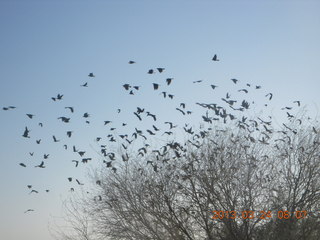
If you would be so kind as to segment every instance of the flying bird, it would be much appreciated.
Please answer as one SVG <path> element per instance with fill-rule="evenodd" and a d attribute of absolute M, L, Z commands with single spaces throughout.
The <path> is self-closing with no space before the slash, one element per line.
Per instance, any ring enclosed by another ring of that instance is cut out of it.
<path fill-rule="evenodd" d="M 96 76 L 92 73 L 90 73 L 89 72 L 88 77 L 94 77 Z"/>
<path fill-rule="evenodd" d="M 196 80 L 198 81 L 193 81 L 193 83 L 199 83 L 203 81 L 204 80 Z"/>
<path fill-rule="evenodd" d="M 132 87 L 128 84 L 124 84 L 123 86 L 125 89 L 126 90 L 130 90 L 128 89 Z"/>
<path fill-rule="evenodd" d="M 160 72 L 158 73 L 161 73 L 166 69 L 164 68 L 158 68 L 156 69 Z"/>
<path fill-rule="evenodd" d="M 65 109 L 69 109 L 71 112 L 72 114 L 74 112 L 74 108 L 72 107 L 65 107 Z"/>
<path fill-rule="evenodd" d="M 244 91 L 242 92 L 248 93 L 248 90 L 246 89 L 241 89 L 237 91 L 239 92 Z"/>
<path fill-rule="evenodd" d="M 134 112 L 135 116 L 137 116 L 137 118 L 141 121 L 142 121 L 141 117 L 138 113 Z"/>
<path fill-rule="evenodd" d="M 149 69 L 147 73 L 149 74 L 153 74 L 154 72 L 154 70 L 153 69 Z"/>
<path fill-rule="evenodd" d="M 233 78 L 233 79 L 230 80 L 232 81 L 236 84 L 239 80 Z"/>
<path fill-rule="evenodd" d="M 88 83 L 87 82 L 82 85 L 79 86 L 83 87 L 88 87 Z"/>
<path fill-rule="evenodd" d="M 31 114 L 25 114 L 31 119 L 36 115 Z"/>
<path fill-rule="evenodd" d="M 38 165 L 34 167 L 45 168 L 44 163 L 44 161 L 43 161 Z"/>
<path fill-rule="evenodd" d="M 61 140 L 58 140 L 53 134 L 52 138 L 53 137 L 54 142 L 59 142 Z"/>
<path fill-rule="evenodd" d="M 159 84 L 155 83 L 153 83 L 153 87 L 155 91 L 156 90 L 159 88 Z"/>
<path fill-rule="evenodd" d="M 184 116 L 185 114 L 185 112 L 179 108 L 176 108 L 176 110 L 180 111 Z"/>
<path fill-rule="evenodd" d="M 273 96 L 273 94 L 271 93 L 269 93 L 264 96 L 267 97 L 269 96 L 269 100 L 271 100 Z"/>
<path fill-rule="evenodd" d="M 300 107 L 300 103 L 302 102 L 299 101 L 295 101 L 292 103 L 297 103 L 298 105 L 298 107 Z"/>
<path fill-rule="evenodd" d="M 131 64 L 135 64 L 136 62 L 131 60 L 127 63 Z"/>
<path fill-rule="evenodd" d="M 216 54 L 215 54 L 212 59 L 212 61 L 219 61 L 219 59 L 218 59 Z"/>
<path fill-rule="evenodd" d="M 83 185 L 85 184 L 81 183 L 80 182 L 77 178 L 76 181 L 79 185 Z"/>
<path fill-rule="evenodd" d="M 173 79 L 174 78 L 168 78 L 166 79 L 167 85 L 170 85 Z"/>
<path fill-rule="evenodd" d="M 219 86 L 214 85 L 211 85 L 212 89 L 214 89 Z"/>
<path fill-rule="evenodd" d="M 27 127 L 25 127 L 25 130 L 22 136 L 26 138 L 30 138 L 29 134 L 30 130 L 29 131 Z"/>
<path fill-rule="evenodd" d="M 33 209 L 28 209 L 23 213 L 25 213 L 30 212 L 35 210 Z"/>

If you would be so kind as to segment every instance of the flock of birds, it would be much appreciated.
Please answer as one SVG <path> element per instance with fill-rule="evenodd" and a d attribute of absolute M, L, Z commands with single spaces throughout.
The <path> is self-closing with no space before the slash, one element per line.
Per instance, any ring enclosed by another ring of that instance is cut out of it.
<path fill-rule="evenodd" d="M 95 141 L 100 145 L 98 154 L 104 158 L 103 163 L 109 169 L 116 175 L 118 168 L 115 160 L 126 162 L 133 158 L 142 158 L 150 154 L 155 155 L 155 160 L 147 160 L 146 165 L 151 166 L 156 173 L 161 169 L 156 161 L 168 162 L 172 159 L 177 159 L 182 158 L 186 155 L 187 149 L 185 145 L 188 144 L 196 148 L 202 147 L 199 139 L 203 139 L 208 136 L 215 122 L 225 124 L 230 121 L 234 122 L 240 128 L 248 131 L 248 140 L 251 142 L 259 142 L 262 144 L 269 144 L 270 137 L 274 131 L 271 125 L 271 116 L 266 119 L 259 118 L 255 120 L 244 116 L 240 117 L 238 113 L 242 113 L 250 108 L 254 102 L 244 99 L 240 101 L 232 98 L 228 91 L 221 100 L 221 104 L 215 103 L 205 103 L 195 102 L 196 106 L 199 106 L 206 111 L 200 118 L 207 127 L 198 129 L 186 124 L 182 127 L 173 121 L 167 121 L 163 123 L 164 129 L 157 124 L 159 120 L 157 115 L 138 105 L 133 114 L 139 122 L 143 122 L 145 118 L 150 118 L 153 122 L 152 127 L 147 129 L 138 129 L 136 126 L 131 133 L 115 134 L 116 127 L 112 126 L 113 120 L 104 120 L 101 124 L 110 126 L 110 133 L 105 137 L 96 136 Z M 180 143 L 174 139 L 157 148 L 153 148 L 147 141 L 151 136 L 174 136 L 174 129 L 180 129 L 190 137 L 187 143 Z M 78 149 L 75 145 L 69 146 L 63 143 L 63 148 L 67 150 L 70 149 L 79 159 L 70 160 L 76 169 L 80 163 L 87 163 L 95 158 L 91 156 L 87 156 L 87 151 Z M 252 86 L 249 82 L 244 85 L 236 91 L 247 95 L 250 91 L 262 89 L 259 85 Z M 130 95 L 135 95 L 136 92 L 141 90 L 141 86 L 125 83 L 121 86 Z M 193 114 L 192 110 L 187 108 L 187 104 L 182 102 L 174 109 L 184 116 Z M 33 140 L 37 144 L 41 144 L 42 139 L 37 139 L 32 136 L 30 128 L 26 125 L 22 132 L 22 137 Z M 128 153 L 127 148 L 134 142 L 140 140 L 141 145 L 135 149 L 135 157 Z M 46 168 L 46 161 L 51 154 L 45 153 L 43 159 L 36 165 L 30 166 L 41 169 Z M 289 120 L 302 122 L 302 119 L 296 119 L 290 111 L 293 107 L 285 107 L 281 109 L 286 111 Z M 107 151 L 108 147 L 113 142 L 123 150 L 120 154 L 114 151 Z M 166 68 L 158 67 L 145 72 L 150 75 L 157 73 L 160 74 L 164 72 Z M 56 119 L 68 125 L 72 117 L 68 116 L 61 116 Z M 55 102 L 63 101 L 65 95 L 60 93 L 50 99 Z M 175 95 L 162 90 L 161 95 L 165 98 L 173 99 Z M 71 182 L 75 181 L 80 186 L 85 184 L 79 180 L 69 176 L 65 181 Z M 82 116 L 87 124 L 90 124 L 90 114 L 86 111 Z M 161 85 L 156 82 L 152 82 L 153 91 L 160 91 Z M 76 110 L 72 105 L 63 107 L 72 115 Z M 30 194 L 38 194 L 39 192 L 30 184 L 26 186 L 30 190 Z M 284 123 L 284 135 L 289 131 L 295 132 L 295 130 Z M 165 79 L 165 83 L 168 87 L 175 81 L 173 77 Z M 17 109 L 14 105 L 1 108 L 5 111 L 11 111 Z M 56 136 L 52 134 L 52 142 L 57 143 L 63 142 Z M 233 78 L 229 80 L 237 87 L 241 81 L 237 79 Z M 253 130 L 261 132 L 261 137 L 258 139 L 253 136 Z M 264 95 L 269 102 L 273 97 L 273 93 L 268 93 Z M 70 130 L 65 133 L 68 138 L 72 138 L 74 132 Z M 31 113 L 26 113 L 26 117 L 30 119 L 34 119 L 35 115 Z M 218 85 L 209 84 L 213 91 L 217 91 Z M 212 59 L 213 62 L 220 61 L 216 54 Z M 194 84 L 200 84 L 204 80 L 198 80 L 191 82 Z M 24 168 L 28 167 L 26 163 L 22 162 L 18 164 Z M 92 78 L 96 77 L 94 73 L 89 73 L 87 77 Z M 293 103 L 300 107 L 301 101 L 294 101 Z M 132 59 L 127 64 L 137 64 Z M 88 87 L 88 82 L 86 82 L 80 87 Z M 35 209 L 27 209 L 25 213 L 33 211 Z M 39 121 L 38 126 L 43 127 L 43 123 Z M 289 140 L 285 137 L 279 141 L 287 141 Z M 28 152 L 32 158 L 35 152 Z M 74 187 L 70 187 L 70 191 L 75 191 Z M 95 184 L 102 184 L 99 180 Z M 316 127 L 312 130 L 317 133 Z M 119 114 L 121 109 L 116 109 Z M 45 192 L 51 191 L 46 188 Z M 123 127 L 128 124 L 124 122 Z M 101 200 L 101 196 L 97 199 Z M 211 140 L 214 145 L 214 140 Z"/>

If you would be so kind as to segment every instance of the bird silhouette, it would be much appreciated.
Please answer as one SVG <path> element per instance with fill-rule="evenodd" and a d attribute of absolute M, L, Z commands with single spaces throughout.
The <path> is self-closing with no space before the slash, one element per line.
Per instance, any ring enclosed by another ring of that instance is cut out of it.
<path fill-rule="evenodd" d="M 72 182 L 72 177 L 68 177 L 68 181 L 71 182 Z"/>
<path fill-rule="evenodd" d="M 62 122 L 69 123 L 70 119 L 71 118 L 64 117 L 60 117 L 56 119 L 61 119 Z"/>
<path fill-rule="evenodd" d="M 53 134 L 52 138 L 53 137 L 54 142 L 59 142 L 61 140 L 58 140 Z"/>
<path fill-rule="evenodd" d="M 214 85 L 211 85 L 211 88 L 214 89 L 219 86 Z"/>
<path fill-rule="evenodd" d="M 43 160 L 40 164 L 35 166 L 35 167 L 44 168 L 45 168 L 44 163 L 44 162 Z"/>
<path fill-rule="evenodd" d="M 65 109 L 69 109 L 71 112 L 72 114 L 74 112 L 74 108 L 72 107 L 65 107 Z"/>
<path fill-rule="evenodd" d="M 30 130 L 29 131 L 27 127 L 25 127 L 25 130 L 22 136 L 26 138 L 30 138 L 29 134 Z"/>
<path fill-rule="evenodd" d="M 27 166 L 23 163 L 19 163 L 20 166 L 25 167 Z"/>
<path fill-rule="evenodd" d="M 156 120 L 156 115 L 149 113 L 151 112 L 146 112 L 147 114 L 147 116 L 151 116 L 152 117 L 155 122 Z"/>
<path fill-rule="evenodd" d="M 184 116 L 185 114 L 185 112 L 179 108 L 176 108 L 176 110 L 180 111 Z"/>
<path fill-rule="evenodd" d="M 124 84 L 123 86 L 125 89 L 126 90 L 130 90 L 128 89 L 132 87 L 128 84 Z"/>
<path fill-rule="evenodd" d="M 23 213 L 26 213 L 34 211 L 34 209 L 28 209 Z"/>
<path fill-rule="evenodd" d="M 177 125 L 174 126 L 172 122 L 165 122 L 165 124 L 169 124 L 170 128 L 171 129 L 177 127 Z"/>
<path fill-rule="evenodd" d="M 299 101 L 295 101 L 292 103 L 297 103 L 298 105 L 298 107 L 300 107 L 300 103 L 302 102 Z"/>
<path fill-rule="evenodd" d="M 35 143 L 40 144 L 41 140 L 41 139 L 35 141 L 37 142 Z"/>
<path fill-rule="evenodd" d="M 92 73 L 90 73 L 89 72 L 88 77 L 92 77 L 91 78 L 96 76 Z"/>
<path fill-rule="evenodd" d="M 135 64 L 136 62 L 131 60 L 127 63 L 131 64 Z"/>
<path fill-rule="evenodd" d="M 67 131 L 67 133 L 66 133 L 69 138 L 71 137 L 72 133 L 72 131 Z"/>
<path fill-rule="evenodd" d="M 153 74 L 154 72 L 154 70 L 153 69 L 149 69 L 147 73 L 149 74 Z"/>
<path fill-rule="evenodd" d="M 239 80 L 233 78 L 233 79 L 230 80 L 232 81 L 234 81 L 232 82 L 236 84 Z"/>
<path fill-rule="evenodd" d="M 141 116 L 136 112 L 134 112 L 134 115 L 138 117 L 137 118 L 141 121 L 142 121 Z"/>
<path fill-rule="evenodd" d="M 166 69 L 164 68 L 157 68 L 158 72 L 161 73 Z"/>
<path fill-rule="evenodd" d="M 153 89 L 156 90 L 159 88 L 159 84 L 155 83 L 153 83 Z"/>
<path fill-rule="evenodd" d="M 271 100 L 273 96 L 273 94 L 271 93 L 269 93 L 264 96 L 267 97 L 269 96 L 269 100 Z"/>
<path fill-rule="evenodd" d="M 170 94 L 168 94 L 168 97 L 171 99 L 173 99 L 174 95 Z"/>
<path fill-rule="evenodd" d="M 85 184 L 81 183 L 77 178 L 76 181 L 78 184 L 79 185 L 83 185 Z"/>
<path fill-rule="evenodd" d="M 203 81 L 204 80 L 196 80 L 198 81 L 193 81 L 193 83 L 199 83 Z"/>
<path fill-rule="evenodd" d="M 88 87 L 88 83 L 87 82 L 82 85 L 79 86 L 83 87 Z"/>
<path fill-rule="evenodd" d="M 174 78 L 167 78 L 166 81 L 167 85 L 170 85 L 173 79 Z"/>
<path fill-rule="evenodd" d="M 246 89 L 241 89 L 237 91 L 239 92 L 244 91 L 242 92 L 248 93 L 248 90 Z"/>
<path fill-rule="evenodd" d="M 31 114 L 25 114 L 31 119 L 36 115 Z"/>
<path fill-rule="evenodd" d="M 219 59 L 218 59 L 216 54 L 215 54 L 212 59 L 212 61 L 219 61 Z"/>

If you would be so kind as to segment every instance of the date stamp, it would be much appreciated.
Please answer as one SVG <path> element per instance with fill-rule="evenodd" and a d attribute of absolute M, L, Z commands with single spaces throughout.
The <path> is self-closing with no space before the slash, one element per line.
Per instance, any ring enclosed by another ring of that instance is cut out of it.
<path fill-rule="evenodd" d="M 212 211 L 213 216 L 212 217 L 213 220 L 221 219 L 234 219 L 238 218 L 243 219 L 252 219 L 256 218 L 263 219 L 269 219 L 275 217 L 279 219 L 288 219 L 293 218 L 298 219 L 302 219 L 307 217 L 307 211 L 296 211 L 292 212 L 288 211 L 265 211 L 261 210 L 263 211 Z"/>

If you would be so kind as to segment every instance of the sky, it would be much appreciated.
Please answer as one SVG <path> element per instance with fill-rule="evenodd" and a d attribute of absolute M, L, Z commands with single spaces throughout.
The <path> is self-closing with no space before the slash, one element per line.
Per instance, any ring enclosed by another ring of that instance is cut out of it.
<path fill-rule="evenodd" d="M 103 120 L 112 120 L 112 125 L 119 130 L 123 122 L 128 123 L 127 129 L 134 127 L 143 127 L 132 114 L 138 106 L 142 106 L 159 116 L 159 121 L 175 120 L 181 124 L 184 120 L 175 109 L 183 100 L 196 113 L 194 102 L 213 102 L 227 91 L 234 91 L 234 85 L 229 79 L 236 78 L 242 86 L 246 83 L 263 86 L 260 92 L 250 94 L 254 100 L 270 92 L 274 95 L 268 111 L 278 123 L 284 120 L 279 108 L 292 105 L 294 100 L 301 100 L 303 106 L 309 109 L 309 114 L 318 115 L 320 104 L 320 68 L 319 64 L 320 50 L 320 1 L 206 1 L 180 0 L 166 1 L 96 1 L 36 1 L 0 0 L 0 63 L 1 69 L 0 108 L 12 105 L 18 108 L 8 111 L 0 111 L 1 150 L 0 155 L 0 238 L 8 240 L 32 239 L 37 240 L 53 240 L 47 226 L 63 214 L 62 202 L 70 196 L 70 187 L 78 188 L 77 183 L 68 183 L 67 177 L 74 177 L 86 183 L 87 166 L 82 165 L 76 169 L 70 160 L 76 158 L 71 151 L 65 151 L 60 143 L 92 151 L 90 157 L 101 160 L 94 152 L 96 148 L 95 137 L 108 135 L 109 127 L 103 126 Z M 161 97 L 161 92 L 152 91 L 152 82 L 160 82 L 160 87 L 175 95 L 172 101 Z M 142 87 L 131 97 L 121 86 L 126 83 Z M 50 154 L 44 169 L 34 168 L 46 153 Z M 72 124 L 67 125 L 56 119 L 62 116 L 72 116 Z M 148 75 L 147 70 L 164 66 L 165 72 Z M 202 118 L 193 113 L 187 121 L 196 125 Z M 30 129 L 30 140 L 21 136 L 26 126 Z M 50 98 L 59 94 L 64 94 L 63 100 L 55 102 Z M 82 116 L 87 111 L 90 115 L 90 124 L 86 124 Z M 29 194 L 28 184 L 32 185 L 40 194 Z M 171 87 L 166 86 L 164 79 L 174 77 Z M 73 139 L 68 139 L 64 133 L 69 130 L 73 130 Z M 63 107 L 72 106 L 76 109 L 73 115 Z M 59 137 L 60 144 L 52 143 L 52 135 Z M 211 91 L 210 84 L 218 85 L 217 92 Z M 211 60 L 214 54 L 218 55 L 219 63 Z M 36 116 L 32 119 L 26 117 L 27 112 Z M 79 86 L 88 81 L 88 89 Z M 42 144 L 36 145 L 35 139 L 42 139 Z M 192 84 L 197 80 L 203 80 L 203 84 Z M 128 60 L 135 60 L 136 64 L 129 65 Z M 95 78 L 87 77 L 90 72 L 95 74 Z M 29 207 L 36 211 L 24 213 Z M 19 166 L 21 162 L 27 164 L 26 168 Z M 257 107 L 254 111 L 258 114 L 262 111 Z M 43 122 L 43 129 L 38 126 L 39 122 Z M 29 152 L 34 152 L 34 157 L 29 156 Z M 146 124 L 153 124 L 150 118 Z"/>

